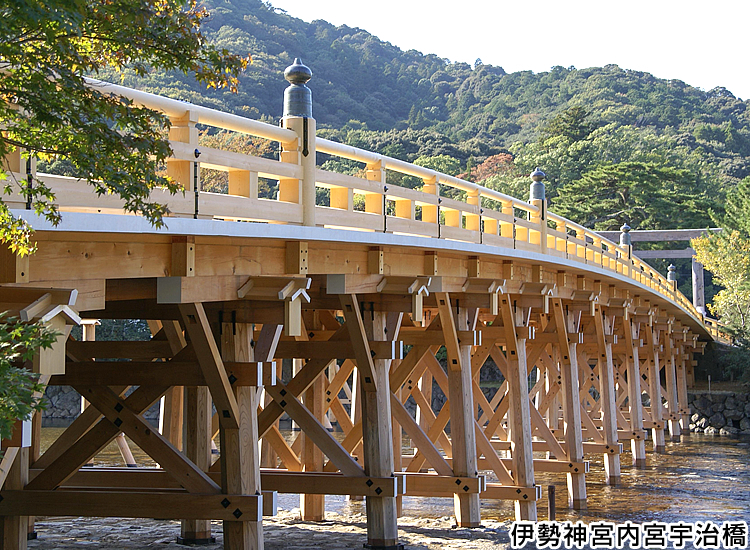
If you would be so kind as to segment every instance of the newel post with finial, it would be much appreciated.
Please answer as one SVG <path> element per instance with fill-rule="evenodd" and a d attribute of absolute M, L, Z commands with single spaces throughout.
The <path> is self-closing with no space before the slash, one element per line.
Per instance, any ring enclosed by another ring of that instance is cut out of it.
<path fill-rule="evenodd" d="M 623 261 L 623 275 L 629 276 L 629 268 L 632 263 L 632 241 L 629 232 L 631 231 L 631 227 L 626 222 L 620 227 L 621 232 L 619 242 L 623 254 L 621 258 Z"/>
<path fill-rule="evenodd" d="M 534 244 L 540 246 L 540 252 L 545 253 L 547 246 L 547 207 L 545 186 L 543 180 L 547 175 L 537 167 L 530 175 L 532 182 L 530 186 L 529 204 L 538 208 L 538 211 L 530 214 L 530 223 L 539 224 L 539 230 L 530 230 L 529 237 L 530 244 Z"/>
<path fill-rule="evenodd" d="M 673 263 L 668 266 L 667 280 L 670 284 L 672 292 L 677 290 L 678 279 L 676 271 L 676 267 Z"/>
<path fill-rule="evenodd" d="M 315 185 L 316 163 L 316 122 L 312 115 L 312 92 L 306 85 L 312 76 L 311 70 L 301 62 L 299 58 L 295 58 L 294 63 L 285 69 L 284 77 L 290 84 L 284 91 L 282 126 L 295 132 L 298 138 L 294 141 L 282 144 L 280 161 L 299 165 L 302 169 L 301 179 L 279 179 L 279 201 L 300 204 L 302 208 L 302 224 L 306 226 L 315 226 L 316 189 Z"/>

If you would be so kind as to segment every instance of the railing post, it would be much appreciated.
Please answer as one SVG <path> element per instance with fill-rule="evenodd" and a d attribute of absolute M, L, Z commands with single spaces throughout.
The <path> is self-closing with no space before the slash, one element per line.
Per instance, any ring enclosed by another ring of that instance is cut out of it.
<path fill-rule="evenodd" d="M 541 168 L 537 168 L 531 174 L 532 182 L 530 186 L 530 190 L 529 203 L 538 208 L 538 212 L 530 214 L 530 221 L 539 225 L 539 230 L 530 230 L 529 240 L 530 244 L 535 244 L 539 246 L 540 252 L 545 253 L 547 246 L 547 221 L 545 188 L 543 180 L 547 175 L 539 169 Z"/>
<path fill-rule="evenodd" d="M 593 263 L 599 266 L 603 266 L 603 259 L 602 238 L 594 236 L 593 239 L 593 245 L 594 249 L 593 254 Z"/>
<path fill-rule="evenodd" d="M 676 272 L 676 268 L 672 263 L 668 267 L 667 281 L 670 283 L 670 288 L 672 295 L 672 299 L 676 301 L 676 295 L 678 287 L 678 281 Z"/>
<path fill-rule="evenodd" d="M 197 160 L 200 154 L 198 148 L 198 132 L 196 125 L 199 120 L 197 112 L 189 110 L 182 116 L 170 118 L 171 126 L 169 132 L 170 141 L 185 143 L 195 149 L 195 161 L 187 160 L 167 159 L 167 175 L 182 187 L 186 193 L 192 192 L 195 199 L 192 211 L 193 217 L 198 217 L 199 213 L 200 169 L 200 164 Z M 189 211 L 182 211 L 177 215 L 181 217 L 190 216 Z"/>
<path fill-rule="evenodd" d="M 555 237 L 555 250 L 565 253 L 566 257 L 568 252 L 567 231 L 567 226 L 566 222 L 561 220 L 561 221 L 556 222 L 556 230 L 565 236 L 561 238 Z"/>
<path fill-rule="evenodd" d="M 585 261 L 589 261 L 589 256 L 586 239 L 586 235 L 584 230 L 580 229 L 576 229 L 576 240 L 578 241 L 577 248 L 577 256 L 581 258 Z"/>
<path fill-rule="evenodd" d="M 435 205 L 425 205 L 421 206 L 422 214 L 421 218 L 423 222 L 430 223 L 439 224 L 439 208 L 437 204 Z M 436 176 L 429 179 L 424 179 L 423 183 L 422 193 L 434 195 L 439 198 L 439 182 Z"/>
<path fill-rule="evenodd" d="M 385 207 L 386 171 L 382 160 L 374 163 L 367 164 L 366 177 L 367 181 L 379 182 L 381 187 L 381 193 L 367 193 L 365 196 L 365 212 L 382 216 L 383 222 L 383 232 L 387 229 L 385 219 L 386 211 Z"/>
<path fill-rule="evenodd" d="M 302 179 L 281 179 L 279 183 L 279 200 L 302 205 L 302 223 L 306 226 L 315 226 L 316 186 L 316 122 L 312 115 L 312 93 L 305 84 L 313 76 L 310 70 L 296 57 L 294 63 L 287 68 L 284 73 L 285 78 L 290 84 L 284 92 L 282 127 L 294 131 L 297 135 L 297 141 L 282 144 L 281 161 L 302 166 Z"/>
<path fill-rule="evenodd" d="M 514 221 L 509 222 L 503 221 L 500 224 L 500 236 L 505 238 L 514 239 Z M 501 201 L 502 207 L 502 215 L 510 216 L 512 220 L 514 217 L 514 211 L 512 202 L 508 201 Z"/>
<path fill-rule="evenodd" d="M 627 223 L 625 223 L 621 226 L 620 245 L 624 252 L 622 256 L 622 275 L 629 277 L 630 275 L 630 266 L 632 262 L 632 242 L 629 233 L 631 229 Z"/>
<path fill-rule="evenodd" d="M 481 214 L 475 214 L 466 212 L 466 230 L 481 232 Z M 481 201 L 478 189 L 468 192 L 467 203 L 477 207 L 477 209 L 481 210 Z"/>
<path fill-rule="evenodd" d="M 18 183 L 18 187 L 11 185 L 11 191 L 10 195 L 4 195 L 3 200 L 8 208 L 19 209 L 25 208 L 31 210 L 31 205 L 28 200 L 21 195 L 21 186 L 29 186 L 29 175 L 32 179 L 36 177 L 36 157 L 31 156 L 26 159 L 23 158 L 24 149 L 17 147 L 3 158 L 0 157 L 4 170 L 8 172 L 8 177 L 10 181 L 16 180 Z"/>

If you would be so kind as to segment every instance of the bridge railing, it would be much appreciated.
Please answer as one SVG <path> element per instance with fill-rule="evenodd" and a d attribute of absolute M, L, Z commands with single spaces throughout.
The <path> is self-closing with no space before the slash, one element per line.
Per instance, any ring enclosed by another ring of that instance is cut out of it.
<path fill-rule="evenodd" d="M 171 118 L 170 142 L 173 153 L 167 164 L 167 172 L 187 191 L 182 195 L 170 195 L 163 190 L 154 190 L 152 200 L 167 204 L 171 216 L 269 223 L 302 224 L 305 219 L 302 185 L 309 181 L 318 189 L 327 189 L 327 204 L 313 204 L 315 225 L 366 231 L 395 233 L 476 243 L 540 253 L 597 267 L 634 280 L 678 305 L 698 321 L 703 321 L 714 338 L 723 338 L 718 322 L 704 318 L 672 282 L 623 247 L 582 226 L 547 211 L 543 200 L 524 201 L 474 183 L 384 155 L 317 137 L 302 135 L 295 131 L 207 108 L 119 86 L 92 81 L 93 85 L 126 97 L 141 105 L 164 112 Z M 97 196 L 86 182 L 73 178 L 39 173 L 35 175 L 54 192 L 60 211 L 76 211 L 122 213 L 123 202 L 113 195 Z M 281 148 L 280 161 L 199 145 L 196 123 L 278 142 Z M 303 168 L 303 148 L 362 163 L 361 177 L 316 168 L 312 177 Z M 228 173 L 228 193 L 204 192 L 200 188 L 198 167 Z M 388 171 L 422 179 L 422 190 L 399 186 L 388 182 Z M 258 196 L 259 177 L 278 181 L 278 193 L 274 199 Z M 26 178 L 19 153 L 7 160 L 18 182 Z M 13 208 L 25 208 L 25 200 L 19 193 L 3 198 Z M 441 187 L 462 191 L 452 198 L 441 195 Z"/>

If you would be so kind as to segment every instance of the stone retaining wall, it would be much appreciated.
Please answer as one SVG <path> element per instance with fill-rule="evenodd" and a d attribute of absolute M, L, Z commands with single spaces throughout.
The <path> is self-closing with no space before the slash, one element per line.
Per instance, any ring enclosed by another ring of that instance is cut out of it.
<path fill-rule="evenodd" d="M 45 391 L 46 404 L 46 408 L 43 413 L 43 420 L 67 420 L 71 421 L 77 417 L 80 413 L 81 407 L 81 398 L 79 393 L 69 386 L 48 386 Z M 158 419 L 159 415 L 159 402 L 146 412 L 145 418 L 154 421 Z"/>
<path fill-rule="evenodd" d="M 750 393 L 737 393 L 725 391 L 714 391 L 710 392 L 688 392 L 688 399 L 691 414 L 689 427 L 691 431 L 713 435 L 750 435 Z"/>

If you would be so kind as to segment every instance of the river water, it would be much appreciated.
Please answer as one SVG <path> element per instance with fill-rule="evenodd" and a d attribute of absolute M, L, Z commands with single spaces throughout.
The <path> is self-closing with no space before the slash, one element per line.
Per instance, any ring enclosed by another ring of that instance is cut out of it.
<path fill-rule="evenodd" d="M 544 487 L 544 498 L 539 501 L 539 519 L 547 519 L 547 485 L 556 485 L 557 521 L 583 521 L 587 523 L 602 520 L 618 523 L 629 521 L 640 523 L 648 521 L 677 522 L 750 520 L 750 438 L 734 438 L 693 434 L 682 438 L 682 442 L 667 442 L 665 452 L 660 454 L 647 453 L 647 467 L 638 469 L 631 466 L 631 454 L 626 452 L 622 456 L 622 483 L 617 488 L 606 485 L 601 455 L 586 457 L 591 463 L 591 472 L 587 475 L 588 509 L 581 512 L 567 508 L 566 478 L 564 474 L 538 473 L 535 482 Z M 449 498 L 402 497 L 404 515 L 431 518 L 441 518 L 453 515 L 453 501 Z M 482 518 L 504 521 L 513 519 L 513 506 L 511 502 L 482 500 Z M 326 499 L 326 509 L 343 515 L 364 513 L 364 501 L 350 501 L 341 496 L 329 495 Z M 96 466 L 125 466 L 114 441 L 94 461 Z M 289 510 L 299 507 L 299 495 L 279 494 L 279 507 Z M 42 449 L 47 448 L 65 428 L 44 428 L 42 432 Z M 139 466 L 155 466 L 154 462 L 130 441 L 131 448 Z M 296 432 L 283 431 L 288 441 L 296 436 Z M 404 451 L 408 453 L 408 440 L 404 439 Z"/>

